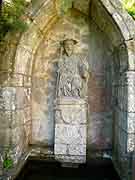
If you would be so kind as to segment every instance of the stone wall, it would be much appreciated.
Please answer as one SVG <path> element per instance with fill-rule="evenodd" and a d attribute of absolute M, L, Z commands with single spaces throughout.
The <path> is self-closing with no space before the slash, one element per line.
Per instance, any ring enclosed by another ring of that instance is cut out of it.
<path fill-rule="evenodd" d="M 30 93 L 31 93 L 30 89 L 31 81 L 30 77 L 24 74 L 20 73 L 15 73 L 14 70 L 14 60 L 17 46 L 20 38 L 20 34 L 16 34 L 16 36 L 11 35 L 7 35 L 6 40 L 1 46 L 1 53 L 0 58 L 1 56 L 0 77 L 0 120 L 1 124 L 0 129 L 0 158 L 1 156 L 0 167 L 4 168 L 3 167 L 3 166 L 6 156 L 12 161 L 12 169 L 17 164 L 19 159 L 27 152 L 28 148 L 29 141 L 30 135 L 31 118 L 30 113 L 31 109 L 30 104 Z M 5 166 L 5 170 L 7 170 L 6 168 Z M 2 170 L 1 173 L 3 174 Z"/>
<path fill-rule="evenodd" d="M 135 31 L 133 29 L 134 23 L 131 17 L 124 12 L 120 2 L 115 2 L 115 3 L 107 1 L 103 1 L 99 2 L 93 1 L 91 11 L 91 16 L 93 20 L 98 26 L 107 36 L 111 40 L 113 47 L 112 56 L 113 54 L 113 60 L 111 64 L 111 68 L 110 70 L 112 74 L 112 97 L 113 127 L 113 140 L 112 138 L 113 146 L 113 160 L 114 164 L 120 175 L 124 179 L 132 179 L 132 166 L 131 168 L 132 160 L 132 153 L 134 150 L 134 135 L 135 131 L 134 126 L 134 102 L 134 72 L 134 51 L 133 49 L 134 45 L 133 40 Z M 108 17 L 106 12 L 102 5 L 107 6 L 109 13 Z M 116 20 L 117 26 L 115 26 L 112 17 Z M 127 19 L 128 23 L 125 23 Z M 102 13 L 102 18 L 101 16 Z"/>
<path fill-rule="evenodd" d="M 113 47 L 105 33 L 103 33 L 96 23 L 92 20 L 90 22 L 90 34 L 89 51 L 90 59 L 91 77 L 89 81 L 89 101 L 90 111 L 89 118 L 88 131 L 89 137 L 88 135 L 89 152 L 90 150 L 89 155 L 92 156 L 97 153 L 99 153 L 102 157 L 102 153 L 108 151 L 106 150 L 111 151 L 112 147 L 112 126 L 113 122 L 112 113 L 112 91 L 111 93 L 112 82 L 111 67 L 113 60 Z"/>
<path fill-rule="evenodd" d="M 32 144 L 38 144 L 46 146 L 53 146 L 54 142 L 54 100 L 55 96 L 56 76 L 56 70 L 57 72 L 55 61 L 58 58 L 60 42 L 64 36 L 71 36 L 76 39 L 77 39 L 79 43 L 75 53 L 84 54 L 88 57 L 90 68 L 90 73 L 91 71 L 89 82 L 89 115 L 88 120 L 89 124 L 88 129 L 88 141 L 90 153 L 89 152 L 90 156 L 95 156 L 96 152 L 100 152 L 107 150 L 105 149 L 112 150 L 112 121 L 111 98 L 111 74 L 110 70 L 112 61 L 113 60 L 112 53 L 112 45 L 110 45 L 107 36 L 101 32 L 97 25 L 92 22 L 88 20 L 87 16 L 85 16 L 74 9 L 72 12 L 66 15 L 56 22 L 51 29 L 45 38 L 41 43 L 36 53 L 35 59 L 35 63 L 33 71 L 32 96 L 32 128 L 33 126 L 32 135 Z M 79 13 L 76 19 L 76 13 Z"/>
<path fill-rule="evenodd" d="M 32 144 L 38 144 L 46 146 L 54 146 L 54 102 L 56 91 L 56 71 L 57 73 L 56 59 L 59 59 L 60 42 L 62 41 L 64 37 L 70 38 L 77 39 L 78 42 L 77 49 L 75 49 L 75 53 L 83 54 L 88 57 L 89 30 L 88 19 L 84 15 L 80 13 L 76 10 L 73 10 L 72 12 L 57 20 L 41 43 L 36 53 L 35 60 L 35 64 L 33 69 L 32 98 L 32 120 L 33 124 L 32 129 Z M 76 18 L 75 14 L 78 14 L 78 17 Z"/>
<path fill-rule="evenodd" d="M 39 148 L 44 149 L 54 145 L 54 129 L 53 100 L 55 95 L 56 73 L 56 67 L 55 62 L 59 49 L 59 41 L 63 39 L 64 34 L 73 36 L 80 41 L 76 53 L 83 53 L 89 56 L 89 63 L 91 70 L 91 75 L 89 81 L 89 108 L 88 131 L 88 147 L 89 157 L 107 157 L 111 158 L 111 152 L 113 149 L 113 160 L 115 165 L 122 177 L 131 179 L 132 173 L 131 169 L 134 167 L 135 162 L 133 157 L 135 132 L 134 125 L 134 100 L 135 58 L 134 23 L 129 15 L 122 8 L 119 0 L 100 0 L 86 1 L 75 0 L 73 9 L 68 11 L 63 17 L 58 11 L 57 1 L 49 0 L 41 3 L 29 11 L 27 19 L 29 26 L 28 30 L 20 36 L 12 36 L 6 47 L 1 48 L 0 61 L 1 61 L 0 72 L 0 112 L 1 116 L 0 137 L 0 150 L 2 157 L 8 152 L 9 156 L 13 158 L 15 165 L 24 153 L 30 145 L 35 145 Z M 88 11 L 88 4 L 90 4 L 90 14 Z M 41 154 L 40 150 L 37 154 L 38 158 Z M 30 147 L 34 150 L 35 146 Z"/>

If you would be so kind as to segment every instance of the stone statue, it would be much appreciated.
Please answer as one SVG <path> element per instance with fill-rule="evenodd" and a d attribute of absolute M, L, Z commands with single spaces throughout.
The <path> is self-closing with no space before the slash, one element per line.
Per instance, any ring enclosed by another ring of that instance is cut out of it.
<path fill-rule="evenodd" d="M 55 159 L 61 162 L 63 166 L 67 166 L 69 167 L 73 165 L 77 166 L 77 164 L 84 163 L 86 162 L 86 156 L 87 134 L 87 97 L 87 88 L 89 73 L 89 66 L 87 61 L 85 57 L 74 53 L 74 49 L 77 42 L 73 39 L 67 39 L 62 42 L 60 57 L 58 61 L 58 67 L 57 84 L 56 88 L 57 96 L 55 106 L 55 146 L 54 144 Z"/>
<path fill-rule="evenodd" d="M 59 62 L 58 63 L 58 68 L 57 85 L 56 90 L 57 88 L 57 97 L 66 97 L 85 98 L 87 95 L 87 86 L 89 74 L 89 66 L 87 61 L 86 58 L 82 57 L 78 55 L 74 54 L 74 48 L 77 41 L 72 39 L 67 39 L 62 42 L 62 48 Z"/>

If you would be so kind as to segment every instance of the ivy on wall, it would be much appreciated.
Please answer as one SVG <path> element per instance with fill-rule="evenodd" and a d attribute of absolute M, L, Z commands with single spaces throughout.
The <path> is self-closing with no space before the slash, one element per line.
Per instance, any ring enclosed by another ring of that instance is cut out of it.
<path fill-rule="evenodd" d="M 135 19 L 135 0 L 123 0 L 123 5 L 124 7 L 133 18 Z"/>
<path fill-rule="evenodd" d="M 1 4 L 0 15 L 0 41 L 3 40 L 7 32 L 12 31 L 24 31 L 26 27 L 26 23 L 24 22 L 22 17 L 24 14 L 25 9 L 26 5 L 26 2 L 23 0 L 12 0 L 8 1 L 6 0 Z"/>

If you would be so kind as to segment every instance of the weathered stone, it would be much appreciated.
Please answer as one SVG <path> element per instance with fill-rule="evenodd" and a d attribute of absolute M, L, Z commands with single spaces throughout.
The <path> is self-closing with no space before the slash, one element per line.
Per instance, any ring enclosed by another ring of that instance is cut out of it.
<path fill-rule="evenodd" d="M 77 125 L 86 124 L 87 122 L 86 106 L 82 100 L 82 102 L 77 100 L 72 100 L 74 101 L 70 100 L 72 101 L 65 100 L 65 103 L 64 100 L 61 100 L 59 105 L 59 101 L 58 103 L 55 115 L 56 120 L 54 121 L 58 124 L 64 124 L 62 123 L 66 124 L 75 125 L 75 124 Z M 73 110 L 74 108 L 74 112 L 73 114 Z"/>
<path fill-rule="evenodd" d="M 80 1 L 81 0 L 78 0 L 74 1 L 74 6 L 75 8 L 80 10 L 81 12 L 87 14 L 85 15 L 89 15 L 89 10 L 90 0 L 86 0 Z"/>
<path fill-rule="evenodd" d="M 134 28 L 135 24 L 132 18 L 126 11 L 123 7 L 122 2 L 123 1 L 117 0 L 112 1 L 106 0 L 101 0 L 101 1 L 106 8 L 107 8 L 109 13 L 113 16 L 114 14 L 114 20 L 117 24 L 121 31 L 123 36 L 124 36 L 125 40 L 128 40 L 134 37 L 135 33 Z"/>
<path fill-rule="evenodd" d="M 113 62 L 116 64 L 116 68 L 118 68 L 114 71 L 118 70 L 117 71 L 122 73 L 128 69 L 128 57 L 126 43 L 124 43 L 120 45 L 116 50 L 116 55 L 118 55 L 119 61 L 119 63 L 117 63 L 118 59 L 116 59 L 116 62 Z M 124 62 L 123 60 L 124 58 Z"/>
<path fill-rule="evenodd" d="M 35 8 L 28 18 L 31 22 L 30 26 L 26 32 L 22 34 L 22 37 L 16 51 L 17 41 L 8 43 L 9 47 L 1 51 L 1 75 L 0 79 L 1 89 L 0 105 L 1 113 L 0 141 L 2 145 L 10 146 L 11 142 L 16 143 L 13 153 L 16 163 L 22 155 L 29 143 L 50 146 L 54 146 L 54 102 L 56 86 L 56 65 L 53 60 L 57 57 L 59 50 L 59 41 L 63 40 L 65 34 L 72 36 L 80 42 L 77 46 L 76 51 L 77 54 L 85 54 L 89 53 L 88 61 L 90 65 L 92 74 L 88 83 L 89 87 L 88 100 L 89 98 L 89 112 L 88 117 L 89 123 L 89 129 L 88 144 L 90 145 L 88 150 L 92 148 L 96 151 L 101 151 L 112 150 L 112 139 L 116 140 L 113 147 L 118 151 L 115 156 L 120 171 L 124 173 L 125 177 L 128 177 L 129 165 L 129 154 L 134 151 L 134 141 L 135 137 L 134 116 L 135 109 L 134 104 L 134 72 L 135 67 L 134 58 L 134 22 L 122 7 L 121 2 L 117 0 L 95 0 L 91 1 L 90 13 L 90 17 L 88 17 L 89 0 L 80 1 L 78 0 L 74 1 L 72 10 L 68 9 L 68 13 L 58 19 L 56 12 L 55 1 L 48 0 L 40 3 L 40 8 Z M 68 155 L 56 155 L 55 159 L 67 162 L 75 162 L 77 163 L 86 161 L 85 150 L 86 143 L 78 136 L 80 129 L 76 130 L 77 142 L 82 141 L 82 144 L 77 144 L 68 145 L 60 144 L 61 139 L 58 138 L 57 148 L 59 147 L 58 152 L 62 149 L 66 153 L 69 151 Z M 59 109 L 63 111 L 64 116 L 70 113 L 66 118 L 65 122 L 72 125 L 69 131 L 73 135 L 74 125 L 85 126 L 86 118 L 86 107 L 79 108 L 72 112 L 74 116 L 71 113 L 72 106 L 63 108 L 59 104 Z M 115 133 L 112 132 L 113 122 L 117 127 Z M 63 122 L 59 117 L 57 122 L 59 127 Z M 68 136 L 65 131 L 62 141 Z M 8 131 L 12 131 L 13 135 L 13 139 Z M 133 72 L 123 73 L 129 69 Z M 31 85 L 32 87 L 32 103 L 31 100 Z M 94 151 L 93 157 L 98 156 Z M 75 156 L 69 155 L 71 154 L 80 154 Z M 81 125 L 80 124 L 81 119 L 84 120 Z M 63 127 L 57 130 L 63 131 Z M 30 140 L 32 130 L 32 142 Z M 74 118 L 79 121 L 73 121 Z M 112 91 L 112 83 L 114 87 Z M 112 133 L 115 136 L 112 138 Z M 84 132 L 79 134 L 86 134 Z M 31 128 L 31 122 L 33 127 Z"/>
<path fill-rule="evenodd" d="M 6 88 L 1 88 L 0 91 L 1 91 L 0 94 L 1 94 L 0 99 L 1 102 L 0 107 L 1 110 L 5 110 L 9 111 L 13 110 L 13 111 L 17 109 L 22 109 L 30 105 L 31 95 L 31 91 L 28 87 L 28 89 L 25 89 L 20 87 L 14 88 L 16 87 L 4 87 Z"/>
<path fill-rule="evenodd" d="M 135 138 L 135 134 L 133 133 L 129 133 L 127 139 L 127 152 L 133 152 L 135 148 L 135 144 L 134 140 Z"/>
<path fill-rule="evenodd" d="M 34 20 L 35 26 L 39 26 L 37 27 L 42 31 L 44 31 L 44 27 L 46 30 L 45 26 L 49 23 L 50 23 L 50 19 L 52 19 L 52 17 L 56 16 L 56 12 L 55 5 L 53 1 L 49 2 L 50 1 L 47 1 L 42 4 L 44 5 L 42 5 L 40 10 L 38 14 L 35 14 Z M 45 12 L 47 13 L 44 13 Z"/>
<path fill-rule="evenodd" d="M 60 0 L 56 0 L 56 6 L 57 12 L 59 16 L 65 16 L 63 15 L 69 11 L 69 9 L 71 9 L 72 8 L 73 0 L 69 0 L 68 2 L 66 1 Z"/>
<path fill-rule="evenodd" d="M 0 140 L 1 146 L 9 146 L 11 143 L 11 137 L 12 139 L 11 134 L 11 129 L 9 128 L 4 128 L 6 129 L 3 128 L 1 129 L 0 130 Z"/>
<path fill-rule="evenodd" d="M 32 51 L 31 51 L 28 49 L 24 47 L 20 46 L 18 46 L 18 51 L 17 49 L 15 63 L 16 64 L 15 67 L 15 72 L 18 73 L 29 75 L 31 72 L 32 65 L 31 61 L 32 57 Z M 19 61 L 21 58 L 21 62 Z"/>
<path fill-rule="evenodd" d="M 65 98 L 67 99 L 62 99 L 58 101 L 58 106 L 56 107 L 56 114 L 55 137 L 55 154 L 57 161 L 58 159 L 57 153 L 59 156 L 60 154 L 66 156 L 64 157 L 68 157 L 69 156 L 68 160 L 63 158 L 62 162 L 65 162 L 74 163 L 70 157 L 71 156 L 84 156 L 84 160 L 85 159 L 86 153 L 86 149 L 87 129 L 86 124 L 87 120 L 86 119 L 84 120 L 83 118 L 88 118 L 86 117 L 87 111 L 85 101 L 77 99 L 72 98 Z M 69 111 L 72 107 L 72 111 L 70 111 L 71 117 L 72 117 L 70 120 L 69 112 L 67 111 L 69 108 Z M 60 113 L 61 111 L 62 117 L 62 119 L 57 113 Z M 80 113 L 76 113 L 76 109 L 78 112 L 78 108 Z M 84 110 L 80 111 L 81 107 Z M 63 146 L 63 151 L 62 149 Z M 60 160 L 61 162 L 61 157 Z"/>
<path fill-rule="evenodd" d="M 14 87 L 24 87 L 22 86 L 26 87 L 30 87 L 31 85 L 31 77 L 27 76 L 23 74 L 18 74 L 18 73 L 16 74 L 12 73 L 12 74 L 9 72 L 0 72 L 0 81 L 1 87 L 9 87 L 7 86 Z"/>
<path fill-rule="evenodd" d="M 19 63 L 23 62 L 18 59 L 19 57 L 19 53 L 22 49 L 23 57 L 24 57 L 26 51 L 27 57 L 30 57 L 30 53 L 32 56 L 32 52 L 34 53 L 36 49 L 37 49 L 39 44 L 43 37 L 43 35 L 38 26 L 38 24 L 37 26 L 34 22 L 30 25 L 29 29 L 25 32 L 24 33 L 22 37 L 21 38 L 16 54 L 15 60 L 16 66 L 19 66 Z M 32 60 L 31 58 L 29 64 L 33 65 L 32 64 Z M 31 74 L 31 69 L 29 69 L 30 74 L 29 75 Z M 26 63 L 26 60 L 25 61 Z"/>
<path fill-rule="evenodd" d="M 58 144 L 74 144 L 72 145 L 77 144 L 75 145 L 80 144 L 86 144 L 86 125 L 71 125 L 73 124 L 66 125 L 66 123 L 62 123 L 64 124 L 56 124 L 55 131 L 55 143 Z"/>
<path fill-rule="evenodd" d="M 98 25 L 102 31 L 109 35 L 110 41 L 111 39 L 111 42 L 117 46 L 119 45 L 117 44 L 121 44 L 122 40 L 123 39 L 117 26 L 114 26 L 114 22 L 112 18 L 109 15 L 108 17 L 108 12 L 106 12 L 102 5 L 100 1 L 93 1 L 91 8 L 91 15 L 93 20 L 97 25 L 98 23 Z M 106 4 L 107 7 L 110 2 L 107 0 L 108 2 L 109 3 L 102 1 L 103 4 Z M 114 7 L 111 5 L 110 4 L 111 8 L 109 9 L 114 10 Z M 117 13 L 115 10 L 113 13 Z M 101 16 L 102 13 L 102 18 Z M 111 32 L 111 36 L 110 34 Z"/>
<path fill-rule="evenodd" d="M 23 109 L 30 106 L 31 100 L 31 89 L 29 88 L 16 88 L 16 108 L 19 109 Z"/>
<path fill-rule="evenodd" d="M 68 38 L 63 41 L 64 55 L 60 54 L 60 59 L 58 62 L 57 78 L 56 91 L 56 108 L 55 117 L 56 121 L 55 128 L 55 147 L 54 151 L 55 155 L 55 159 L 61 161 L 61 157 L 59 160 L 57 154 L 65 155 L 63 156 L 68 157 L 69 163 L 73 164 L 74 162 L 70 156 L 74 158 L 74 156 L 84 156 L 84 162 L 86 158 L 86 154 L 87 126 L 86 127 L 87 119 L 87 100 L 86 102 L 87 94 L 87 85 L 89 74 L 89 66 L 86 58 L 82 57 L 81 59 L 77 54 L 75 57 L 74 53 L 73 48 L 77 41 L 73 39 Z M 68 162 L 66 158 L 63 158 L 62 163 Z M 62 146 L 64 148 L 61 153 Z M 78 163 L 82 163 L 82 161 L 78 161 Z"/>
<path fill-rule="evenodd" d="M 32 76 L 24 76 L 23 79 L 24 87 L 29 87 L 30 89 L 31 85 L 31 80 L 32 82 L 31 77 Z"/>
<path fill-rule="evenodd" d="M 13 74 L 9 81 L 11 81 L 7 83 L 9 83 L 11 87 L 15 87 L 13 86 L 18 87 L 18 86 L 23 87 L 24 85 L 23 80 L 24 76 L 21 74 Z"/>
<path fill-rule="evenodd" d="M 0 110 L 0 120 L 1 126 L 0 124 L 0 129 L 4 129 L 9 128 L 11 127 L 12 119 L 12 112 L 10 111 L 4 111 Z"/>
<path fill-rule="evenodd" d="M 135 153 L 133 153 L 132 164 L 131 170 L 132 174 L 133 179 L 132 177 L 133 180 L 134 180 L 135 176 L 135 170 L 134 172 L 135 166 Z"/>
<path fill-rule="evenodd" d="M 56 157 L 58 155 L 73 156 L 84 156 L 85 158 L 86 152 L 86 145 L 81 145 L 83 144 L 79 145 L 72 143 L 74 144 L 57 144 L 56 142 L 55 147 L 55 153 Z"/>
<path fill-rule="evenodd" d="M 3 72 L 13 72 L 14 66 L 14 58 L 16 50 L 20 37 L 20 33 L 14 33 L 10 32 L 12 33 L 8 33 L 5 38 L 3 42 L 2 40 L 0 43 L 0 71 Z"/>
<path fill-rule="evenodd" d="M 22 110 L 19 110 L 11 112 L 9 113 L 12 113 L 12 120 L 10 124 L 11 127 L 13 128 L 25 125 L 26 124 L 31 121 L 31 111 L 30 107 L 28 107 Z"/>
<path fill-rule="evenodd" d="M 134 101 L 135 89 L 135 72 L 130 71 L 128 72 L 127 73 L 127 78 L 128 88 L 128 92 L 127 96 L 128 95 L 127 99 L 128 107 L 127 105 L 128 112 L 135 112 L 135 105 Z"/>
<path fill-rule="evenodd" d="M 135 113 L 128 113 L 127 116 L 127 131 L 130 133 L 135 133 Z"/>
<path fill-rule="evenodd" d="M 80 156 L 78 155 L 82 156 L 86 156 L 86 145 L 85 144 L 81 145 L 77 145 L 76 147 L 76 144 L 71 145 L 73 144 L 69 145 L 68 147 L 69 151 L 68 149 L 69 153 L 69 155 L 75 155 L 78 156 L 76 155 Z"/>
<path fill-rule="evenodd" d="M 82 156 L 78 155 L 80 156 L 74 155 L 76 156 L 62 155 L 56 155 L 55 158 L 57 160 L 61 162 L 61 163 L 65 165 L 65 167 L 71 167 L 71 165 L 83 163 L 87 162 L 86 161 L 86 156 Z M 70 163 L 71 161 L 72 163 L 73 164 Z"/>
<path fill-rule="evenodd" d="M 117 24 L 121 27 L 119 28 L 123 30 L 123 34 L 125 38 L 126 39 L 130 39 L 131 38 L 129 29 L 128 28 L 123 20 L 123 17 L 118 13 L 120 12 L 114 12 L 112 16 L 117 23 Z"/>
<path fill-rule="evenodd" d="M 3 88 L 0 88 L 0 109 L 3 110 L 15 110 L 16 106 L 15 107 L 16 101 L 15 97 L 16 95 L 16 88 L 12 87 L 7 87 Z"/>
<path fill-rule="evenodd" d="M 91 156 L 91 150 L 101 150 L 108 149 L 112 147 L 112 130 L 113 132 L 112 124 L 112 114 L 108 112 L 97 113 L 95 112 L 91 112 L 90 115 L 88 123 L 88 138 L 87 142 L 89 147 L 89 153 Z"/>

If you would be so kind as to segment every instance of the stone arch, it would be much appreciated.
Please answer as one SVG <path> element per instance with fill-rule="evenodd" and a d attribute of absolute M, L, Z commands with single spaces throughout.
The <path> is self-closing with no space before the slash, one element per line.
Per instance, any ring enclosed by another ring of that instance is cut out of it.
<path fill-rule="evenodd" d="M 133 120 L 135 109 L 133 102 L 135 97 L 127 98 L 130 93 L 134 94 L 133 85 L 134 87 L 135 65 L 134 61 L 135 59 L 135 44 L 134 37 L 135 33 L 134 30 L 135 24 L 131 17 L 122 9 L 121 3 L 117 0 L 114 1 L 110 0 L 94 0 L 89 1 L 85 1 L 87 8 L 90 3 L 90 13 L 85 11 L 84 4 L 82 7 L 77 0 L 74 6 L 79 9 L 82 13 L 89 15 L 90 21 L 92 22 L 90 28 L 97 27 L 101 33 L 105 34 L 105 37 L 108 37 L 108 42 L 110 39 L 111 45 L 109 46 L 110 50 L 110 53 L 114 58 L 112 62 L 112 66 L 118 68 L 115 78 L 118 79 L 117 84 L 114 83 L 113 91 L 114 95 L 114 101 L 120 99 L 121 102 L 115 102 L 118 103 L 125 104 L 125 107 L 120 107 L 124 110 L 118 113 L 116 108 L 116 111 L 114 114 L 115 118 L 120 120 L 123 119 L 126 123 L 125 127 L 123 121 L 120 125 L 126 132 L 126 139 L 122 140 L 126 143 L 126 148 L 125 153 L 134 151 L 134 142 L 133 144 L 135 128 L 130 128 L 133 124 Z M 33 71 L 35 60 L 35 56 L 39 47 L 41 43 L 46 37 L 49 31 L 56 23 L 60 19 L 59 15 L 57 11 L 56 2 L 51 0 L 45 0 L 37 11 L 33 13 L 31 12 L 28 18 L 28 22 L 30 22 L 29 28 L 26 32 L 22 34 L 17 47 L 15 55 L 13 73 L 17 77 L 13 77 L 14 81 L 16 80 L 16 84 L 20 83 L 21 84 L 19 89 L 11 85 L 11 89 L 7 91 L 12 91 L 18 98 L 23 91 L 24 96 L 22 97 L 22 101 L 18 100 L 18 107 L 21 107 L 25 100 L 26 108 L 22 106 L 22 114 L 18 114 L 21 112 L 18 109 L 16 114 L 14 114 L 15 119 L 18 120 L 23 116 L 25 116 L 23 120 L 26 121 L 24 125 L 25 126 L 24 130 L 22 126 L 17 133 L 22 130 L 22 135 L 25 128 L 25 131 L 25 138 L 27 138 L 27 144 L 26 142 L 25 147 L 31 142 L 31 118 L 32 114 L 31 107 L 31 100 L 32 81 Z M 121 140 L 121 129 L 118 130 L 119 134 L 114 135 L 116 144 L 114 145 L 117 156 L 115 154 L 115 159 L 119 159 L 120 165 L 124 157 L 119 154 L 121 153 L 117 143 Z M 25 148 L 22 148 L 23 141 L 19 148 L 16 146 L 17 151 L 16 162 L 18 161 L 22 154 Z M 19 138 L 18 143 L 23 138 L 19 134 Z M 115 86 L 119 85 L 119 89 L 115 88 Z M 94 43 L 96 39 L 93 39 L 92 44 Z M 30 119 L 29 120 L 28 124 L 26 118 Z M 122 88 L 124 85 L 126 88 Z M 125 117 L 122 117 L 124 113 Z M 26 134 L 28 130 L 29 134 Z M 97 47 L 97 44 L 94 46 Z M 29 107 L 27 110 L 27 106 Z M 12 114 L 14 113 L 12 110 Z"/>
<path fill-rule="evenodd" d="M 23 56 L 22 54 L 21 59 L 19 55 L 25 51 L 25 50 L 29 52 L 26 56 L 24 62 L 26 62 L 29 55 L 29 59 L 33 60 L 31 53 L 34 54 L 40 42 L 44 37 L 48 30 L 55 21 L 59 18 L 56 7 L 55 2 L 51 1 L 48 0 L 43 3 L 41 8 L 37 10 L 37 12 L 33 16 L 31 15 L 29 20 L 30 22 L 32 18 L 32 22 L 29 27 L 27 31 L 23 34 L 21 38 L 16 52 L 15 63 L 15 72 L 23 72 L 23 68 L 19 68 L 19 64 L 21 67 L 21 60 Z M 111 16 L 112 19 L 115 23 L 119 29 L 117 32 L 119 35 L 121 32 L 121 36 L 123 36 L 123 41 L 129 41 L 133 39 L 134 37 L 134 22 L 132 19 L 122 7 L 121 3 L 116 1 L 117 2 L 112 2 L 108 0 L 107 1 L 101 0 L 100 2 L 94 1 L 96 2 L 89 1 L 90 4 L 96 7 L 96 5 L 100 7 L 104 6 L 106 10 L 106 14 L 109 13 L 108 15 Z M 104 24 L 106 22 L 101 21 L 100 24 L 101 30 L 104 31 Z M 27 74 L 31 74 L 31 68 L 29 68 L 30 72 Z M 115 37 L 114 40 L 112 39 L 110 40 L 114 41 L 115 41 Z M 109 28 L 107 33 L 109 34 Z M 116 36 L 114 35 L 112 34 L 112 37 Z M 116 44 L 119 42 L 113 42 Z M 129 66 L 130 64 L 132 62 L 129 62 Z"/>

